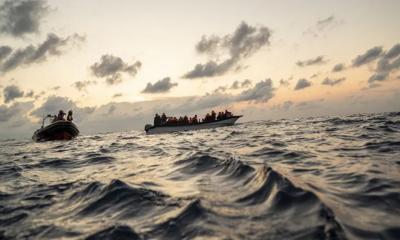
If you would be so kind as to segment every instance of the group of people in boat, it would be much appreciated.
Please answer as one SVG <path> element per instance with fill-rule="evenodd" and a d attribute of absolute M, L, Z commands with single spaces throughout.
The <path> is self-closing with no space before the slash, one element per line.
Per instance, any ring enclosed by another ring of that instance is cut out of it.
<path fill-rule="evenodd" d="M 69 110 L 68 113 L 66 120 L 64 117 L 66 115 L 64 111 L 63 110 L 59 110 L 59 111 L 58 115 L 51 116 L 53 117 L 52 122 L 53 123 L 59 121 L 66 121 L 64 120 L 72 122 L 73 120 L 72 114 L 73 114 L 72 110 Z"/>
<path fill-rule="evenodd" d="M 202 123 L 207 123 L 225 119 L 229 118 L 233 116 L 232 113 L 227 110 L 223 112 L 218 112 L 218 114 L 213 110 L 212 109 L 211 113 L 207 113 L 203 119 L 198 119 L 198 118 L 197 114 L 192 117 L 185 116 L 177 118 L 178 117 L 167 117 L 165 113 L 160 114 L 156 113 L 154 119 L 154 126 L 175 126 L 190 125 Z"/>

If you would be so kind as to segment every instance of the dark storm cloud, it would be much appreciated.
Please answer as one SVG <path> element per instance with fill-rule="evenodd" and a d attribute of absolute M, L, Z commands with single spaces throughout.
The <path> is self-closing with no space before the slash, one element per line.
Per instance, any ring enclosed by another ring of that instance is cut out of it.
<path fill-rule="evenodd" d="M 238 67 L 241 60 L 252 55 L 264 46 L 269 44 L 269 40 L 272 32 L 266 27 L 253 27 L 244 22 L 242 22 L 237 28 L 233 34 L 229 34 L 222 37 L 216 36 L 207 37 L 203 36 L 199 43 L 196 44 L 196 49 L 199 54 L 206 54 L 212 56 L 223 54 L 227 54 L 229 57 L 221 62 L 217 62 L 217 60 L 211 60 L 204 64 L 199 64 L 195 65 L 194 69 L 184 74 L 183 78 L 192 79 L 206 77 L 211 77 L 223 75 L 229 71 Z"/>
<path fill-rule="evenodd" d="M 339 84 L 347 79 L 344 77 L 342 78 L 333 79 L 331 78 L 325 78 L 322 82 L 321 84 L 323 85 L 327 85 L 332 86 Z"/>
<path fill-rule="evenodd" d="M 8 46 L 0 46 L 0 62 L 5 58 L 12 52 L 12 48 Z"/>
<path fill-rule="evenodd" d="M 337 64 L 333 67 L 332 72 L 340 72 L 344 70 L 345 69 L 345 65 L 342 63 L 338 63 L 340 64 Z"/>
<path fill-rule="evenodd" d="M 296 62 L 296 65 L 300 67 L 303 67 L 315 65 L 319 65 L 326 64 L 327 62 L 327 60 L 323 57 L 325 56 L 317 56 L 316 58 L 300 61 L 300 60 Z"/>
<path fill-rule="evenodd" d="M 379 58 L 383 52 L 383 48 L 379 46 L 377 46 L 367 50 L 366 52 L 362 54 L 357 56 L 352 62 L 353 62 L 353 67 L 358 67 L 365 64 L 369 63 Z"/>
<path fill-rule="evenodd" d="M 42 43 L 36 46 L 30 45 L 24 48 L 14 50 L 12 54 L 1 64 L 0 68 L 1 72 L 7 72 L 12 70 L 20 66 L 24 65 L 28 65 L 44 61 L 50 56 L 56 56 L 61 54 L 63 47 L 70 43 L 78 43 L 84 41 L 85 39 L 84 37 L 77 34 L 72 35 L 65 38 L 61 38 L 52 33 L 47 35 L 47 39 Z"/>
<path fill-rule="evenodd" d="M 78 91 L 82 91 L 86 90 L 87 87 L 91 85 L 93 85 L 97 83 L 96 81 L 78 81 L 73 84 L 73 85 Z"/>
<path fill-rule="evenodd" d="M 40 24 L 41 19 L 45 16 L 49 9 L 45 0 L 12 0 L 14 1 L 7 0 L 0 6 L 0 33 L 3 34 L 11 35 L 15 37 L 20 37 L 26 34 L 38 32 Z"/>
<path fill-rule="evenodd" d="M 24 92 L 17 86 L 15 85 L 11 85 L 6 87 L 3 89 L 4 102 L 7 103 L 11 102 L 12 101 L 17 98 L 20 98 L 24 96 Z"/>
<path fill-rule="evenodd" d="M 237 101 L 249 101 L 262 102 L 266 102 L 274 96 L 275 89 L 272 87 L 272 83 L 271 79 L 267 79 L 257 83 L 254 87 L 247 90 L 245 90 L 235 97 L 236 102 Z"/>
<path fill-rule="evenodd" d="M 300 90 L 311 86 L 311 82 L 309 80 L 305 79 L 299 79 L 294 89 L 295 90 Z"/>
<path fill-rule="evenodd" d="M 93 75 L 99 78 L 106 78 L 106 82 L 111 85 L 116 84 L 122 82 L 122 77 L 121 73 L 125 73 L 133 77 L 136 75 L 142 65 L 140 61 L 136 61 L 136 62 L 130 65 L 122 60 L 122 58 L 111 55 L 106 54 L 102 55 L 100 61 L 95 63 L 90 67 Z"/>
<path fill-rule="evenodd" d="M 235 90 L 237 89 L 246 88 L 251 86 L 251 81 L 248 79 L 243 80 L 242 82 L 238 81 L 237 80 L 233 82 L 230 88 L 231 89 Z"/>
<path fill-rule="evenodd" d="M 167 92 L 172 88 L 178 85 L 177 83 L 172 83 L 170 78 L 168 77 L 165 78 L 158 81 L 153 84 L 148 82 L 145 88 L 142 92 L 143 93 L 163 93 Z"/>

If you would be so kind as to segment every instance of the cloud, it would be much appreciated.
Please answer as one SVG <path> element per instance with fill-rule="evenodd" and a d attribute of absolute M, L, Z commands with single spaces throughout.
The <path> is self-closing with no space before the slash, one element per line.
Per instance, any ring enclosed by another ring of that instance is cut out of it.
<path fill-rule="evenodd" d="M 377 63 L 376 70 L 375 68 L 375 73 L 368 79 L 368 83 L 371 84 L 377 81 L 384 81 L 390 78 L 391 74 L 396 72 L 396 71 L 400 69 L 400 44 L 395 44 L 388 52 L 381 56 Z"/>
<path fill-rule="evenodd" d="M 311 76 L 310 77 L 311 79 L 314 78 L 318 77 L 320 74 L 321 73 L 316 73 Z"/>
<path fill-rule="evenodd" d="M 280 79 L 279 84 L 281 85 L 279 86 L 285 87 L 289 87 L 291 79 L 292 80 L 293 80 L 293 76 L 292 76 L 287 79 Z"/>
<path fill-rule="evenodd" d="M 323 85 L 327 85 L 332 86 L 339 84 L 347 79 L 345 77 L 336 79 L 332 79 L 327 77 L 328 78 L 325 78 L 321 84 Z"/>
<path fill-rule="evenodd" d="M 256 83 L 256 84 L 253 88 L 246 90 L 245 90 L 235 97 L 236 101 L 249 101 L 262 102 L 266 102 L 274 96 L 274 92 L 275 90 L 272 86 L 272 81 L 271 79 L 267 79 Z"/>
<path fill-rule="evenodd" d="M 329 30 L 331 30 L 340 25 L 343 24 L 343 21 L 336 19 L 333 15 L 326 18 L 318 20 L 314 25 L 302 33 L 305 35 L 311 35 L 315 37 L 319 37 L 322 34 Z"/>
<path fill-rule="evenodd" d="M 225 86 L 219 86 L 219 87 L 213 90 L 212 93 L 213 94 L 221 94 L 226 92 L 228 88 Z"/>
<path fill-rule="evenodd" d="M 337 64 L 333 67 L 332 72 L 340 72 L 344 70 L 345 69 L 345 65 L 342 63 L 338 63 L 340 64 Z"/>
<path fill-rule="evenodd" d="M 386 80 L 389 74 L 388 72 L 378 72 L 374 74 L 368 79 L 368 81 L 371 85 L 374 82 L 378 81 L 382 81 Z"/>
<path fill-rule="evenodd" d="M 136 62 L 130 65 L 122 60 L 122 58 L 111 55 L 106 54 L 102 55 L 100 61 L 93 64 L 90 68 L 93 75 L 99 78 L 106 78 L 106 82 L 111 85 L 116 84 L 122 82 L 122 73 L 125 73 L 133 77 L 137 74 L 142 65 L 140 61 L 136 61 Z"/>
<path fill-rule="evenodd" d="M 35 94 L 33 90 L 29 90 L 31 91 L 25 93 L 24 97 L 31 98 L 33 98 Z"/>
<path fill-rule="evenodd" d="M 36 117 L 40 119 L 48 114 L 57 114 L 59 110 L 63 110 L 64 112 L 69 110 L 73 110 L 74 114 L 74 121 L 79 122 L 85 119 L 88 115 L 93 113 L 95 109 L 94 107 L 78 107 L 76 103 L 70 99 L 65 97 L 56 96 L 52 95 L 51 97 L 50 95 L 42 105 L 31 112 L 30 115 Z"/>
<path fill-rule="evenodd" d="M 12 101 L 17 98 L 20 98 L 24 96 L 24 92 L 17 86 L 15 85 L 11 85 L 9 86 L 8 86 L 3 89 L 4 101 L 6 103 L 8 103 Z"/>
<path fill-rule="evenodd" d="M 286 112 L 287 111 L 294 105 L 294 102 L 289 100 L 290 101 L 286 101 L 280 104 L 276 105 L 273 106 L 272 109 L 277 110 L 282 110 Z"/>
<path fill-rule="evenodd" d="M 210 60 L 204 64 L 199 64 L 195 65 L 194 69 L 184 74 L 183 78 L 190 79 L 219 76 L 224 74 L 233 69 L 240 69 L 240 62 L 241 60 L 251 56 L 265 45 L 269 45 L 269 40 L 272 32 L 266 27 L 253 27 L 244 22 L 242 22 L 236 29 L 233 34 L 229 34 L 222 37 L 213 35 L 209 37 L 203 36 L 199 43 L 196 44 L 196 49 L 199 54 L 206 54 L 213 57 L 223 55 L 228 55 L 228 58 L 220 62 L 216 60 Z"/>
<path fill-rule="evenodd" d="M 118 98 L 123 96 L 123 94 L 122 93 L 119 93 L 115 94 L 111 97 L 114 98 Z"/>
<path fill-rule="evenodd" d="M 97 82 L 95 81 L 78 81 L 73 84 L 73 86 L 79 91 L 87 90 L 86 89 L 87 87 L 91 85 L 97 84 Z"/>
<path fill-rule="evenodd" d="M 296 62 L 296 65 L 300 67 L 303 67 L 315 65 L 319 65 L 326 64 L 327 62 L 327 60 L 323 57 L 325 56 L 317 56 L 316 58 L 300 61 L 300 60 Z"/>
<path fill-rule="evenodd" d="M 231 89 L 235 90 L 243 88 L 246 88 L 251 86 L 251 81 L 248 79 L 243 80 L 242 82 L 238 81 L 237 80 L 233 82 L 230 88 Z"/>
<path fill-rule="evenodd" d="M 295 90 L 300 90 L 311 86 L 311 82 L 306 79 L 299 79 L 294 89 Z"/>
<path fill-rule="evenodd" d="M 353 60 L 352 66 L 354 67 L 358 67 L 365 64 L 369 63 L 377 59 L 381 56 L 383 52 L 383 48 L 379 46 L 377 46 L 370 49 L 369 49 L 364 53 L 360 55 L 359 55 L 354 59 Z"/>
<path fill-rule="evenodd" d="M 10 35 L 16 37 L 20 37 L 26 34 L 39 32 L 39 26 L 42 19 L 48 12 L 49 8 L 45 0 L 6 0 L 0 7 L 0 33 Z"/>
<path fill-rule="evenodd" d="M 0 62 L 5 58 L 12 52 L 12 48 L 8 46 L 0 46 Z"/>
<path fill-rule="evenodd" d="M 148 82 L 145 88 L 142 92 L 143 93 L 163 93 L 167 92 L 172 88 L 178 85 L 177 83 L 172 83 L 170 78 L 168 77 L 167 77 L 158 81 L 153 84 Z"/>
<path fill-rule="evenodd" d="M 44 42 L 36 46 L 30 45 L 24 48 L 14 50 L 10 56 L 1 64 L 0 69 L 1 72 L 7 72 L 12 70 L 20 66 L 24 65 L 26 66 L 31 64 L 40 62 L 45 61 L 48 57 L 53 56 L 57 56 L 62 54 L 62 50 L 67 44 L 74 43 L 79 43 L 85 40 L 85 37 L 76 34 L 63 38 L 58 37 L 56 34 L 50 33 L 47 38 Z"/>
<path fill-rule="evenodd" d="M 387 52 L 386 52 L 384 56 L 386 59 L 390 59 L 398 57 L 400 54 L 400 45 L 399 43 L 395 45 Z"/>
<path fill-rule="evenodd" d="M 316 108 L 321 106 L 321 103 L 325 100 L 323 98 L 312 100 L 300 102 L 295 105 L 296 108 L 303 109 L 303 110 L 308 109 Z"/>
<path fill-rule="evenodd" d="M 17 106 L 19 105 L 15 104 L 9 107 L 8 107 L 5 105 L 0 105 L 0 122 L 6 122 L 10 120 L 13 117 L 20 112 L 20 110 Z"/>
<path fill-rule="evenodd" d="M 212 54 L 217 51 L 218 46 L 219 47 L 221 40 L 222 39 L 217 36 L 213 35 L 207 38 L 206 36 L 202 36 L 202 38 L 196 45 L 196 51 L 199 53 L 205 53 Z"/>
<path fill-rule="evenodd" d="M 116 109 L 116 106 L 115 105 L 111 105 L 108 110 L 107 113 L 109 115 L 113 114 Z"/>

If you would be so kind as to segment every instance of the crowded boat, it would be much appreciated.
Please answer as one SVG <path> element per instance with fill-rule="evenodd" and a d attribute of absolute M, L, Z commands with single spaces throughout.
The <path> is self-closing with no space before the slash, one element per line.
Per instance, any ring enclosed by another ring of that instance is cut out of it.
<path fill-rule="evenodd" d="M 232 113 L 227 110 L 223 112 L 218 112 L 218 114 L 213 110 L 212 109 L 211 113 L 207 113 L 202 119 L 198 119 L 197 115 L 192 116 L 194 117 L 182 116 L 178 117 L 180 118 L 174 117 L 167 117 L 165 113 L 162 113 L 161 117 L 158 113 L 155 114 L 154 121 L 154 126 L 171 126 L 192 125 L 202 123 L 209 123 L 215 121 L 223 120 L 229 118 L 233 116 Z"/>
<path fill-rule="evenodd" d="M 153 125 L 149 124 L 146 125 L 145 128 L 146 133 L 161 133 L 192 130 L 217 127 L 233 125 L 241 116 L 234 116 L 231 112 L 227 110 L 216 113 L 213 109 L 211 112 L 206 114 L 203 118 L 200 118 L 196 115 L 188 117 L 187 115 L 178 117 L 172 116 L 168 116 L 163 112 L 160 116 L 157 112 L 154 118 Z"/>

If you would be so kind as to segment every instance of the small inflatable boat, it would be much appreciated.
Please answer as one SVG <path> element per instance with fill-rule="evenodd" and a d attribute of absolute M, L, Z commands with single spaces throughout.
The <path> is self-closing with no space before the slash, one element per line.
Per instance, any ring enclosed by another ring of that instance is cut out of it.
<path fill-rule="evenodd" d="M 77 127 L 73 122 L 60 120 L 50 124 L 45 127 L 42 126 L 41 128 L 35 131 L 32 137 L 33 141 L 42 141 L 63 140 L 69 140 L 74 138 L 78 136 L 79 135 L 79 131 Z"/>
<path fill-rule="evenodd" d="M 196 130 L 219 127 L 235 125 L 233 124 L 241 117 L 243 116 L 240 115 L 238 116 L 234 116 L 228 117 L 223 119 L 210 122 L 204 122 L 196 124 L 183 125 L 171 126 L 167 125 L 159 126 L 155 126 L 148 124 L 145 126 L 145 130 L 147 134 L 169 133 L 174 132 L 187 131 Z"/>

